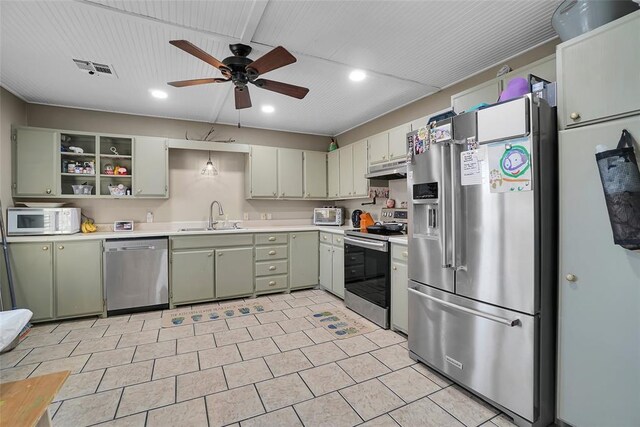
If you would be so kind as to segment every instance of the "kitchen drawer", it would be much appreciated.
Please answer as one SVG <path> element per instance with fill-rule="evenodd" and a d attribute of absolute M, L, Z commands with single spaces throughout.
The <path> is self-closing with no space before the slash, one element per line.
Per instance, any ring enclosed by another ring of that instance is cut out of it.
<path fill-rule="evenodd" d="M 333 245 L 337 245 L 341 246 L 343 245 L 344 235 L 340 234 L 334 234 L 332 239 Z"/>
<path fill-rule="evenodd" d="M 256 245 L 272 244 L 270 245 L 277 244 L 287 244 L 288 239 L 288 235 L 285 233 L 265 233 L 261 234 L 256 234 Z"/>
<path fill-rule="evenodd" d="M 258 261 L 262 261 L 276 259 L 286 259 L 288 255 L 288 246 L 284 245 L 285 246 L 275 246 L 257 247 L 255 250 L 256 255 L 255 260 Z"/>
<path fill-rule="evenodd" d="M 263 277 L 259 277 L 255 279 L 256 285 L 256 292 L 269 291 L 282 290 L 287 288 L 288 284 L 288 275 L 284 274 L 286 275 L 282 275 Z"/>
<path fill-rule="evenodd" d="M 288 261 L 284 260 L 277 260 L 279 261 L 267 262 L 257 262 L 256 265 L 255 276 L 266 276 L 283 274 L 287 273 L 288 269 Z"/>
<path fill-rule="evenodd" d="M 324 232 L 320 232 L 320 242 L 323 243 L 332 243 L 333 237 L 334 236 L 330 233 Z"/>
<path fill-rule="evenodd" d="M 208 235 L 177 237 L 171 237 L 171 247 L 173 250 L 182 249 L 215 248 L 229 246 L 247 246 L 253 245 L 253 234 L 239 234 L 218 235 Z"/>
<path fill-rule="evenodd" d="M 408 258 L 408 247 L 403 245 L 396 244 L 392 244 L 391 247 L 391 254 L 392 258 L 402 262 L 407 262 Z"/>

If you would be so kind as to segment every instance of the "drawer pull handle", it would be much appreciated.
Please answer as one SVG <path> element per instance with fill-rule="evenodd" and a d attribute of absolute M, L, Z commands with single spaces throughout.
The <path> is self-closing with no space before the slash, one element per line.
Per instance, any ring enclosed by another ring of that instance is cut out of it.
<path fill-rule="evenodd" d="M 573 120 L 579 120 L 581 116 L 580 115 L 578 112 L 573 112 L 570 114 L 570 118 Z"/>
<path fill-rule="evenodd" d="M 323 239 L 326 240 L 327 240 L 327 236 L 323 236 Z"/>
<path fill-rule="evenodd" d="M 275 281 L 271 281 L 267 284 L 270 286 L 274 286 L 278 283 Z"/>
<path fill-rule="evenodd" d="M 213 252 L 210 252 L 208 255 L 208 257 L 212 257 L 213 256 Z"/>
<path fill-rule="evenodd" d="M 292 238 L 295 239 L 296 238 L 296 234 L 292 234 Z"/>
<path fill-rule="evenodd" d="M 567 281 L 572 282 L 576 282 L 577 280 L 577 276 L 573 274 L 567 274 L 565 277 Z"/>
<path fill-rule="evenodd" d="M 276 251 L 274 250 L 272 250 L 267 253 L 270 255 L 276 255 Z"/>
<path fill-rule="evenodd" d="M 408 256 L 408 252 L 407 251 L 403 251 L 405 252 L 402 252 L 402 256 L 406 258 Z"/>
<path fill-rule="evenodd" d="M 268 239 L 268 241 L 275 241 L 276 239 L 276 237 L 272 236 L 271 235 Z"/>
<path fill-rule="evenodd" d="M 394 265 L 392 268 L 394 269 L 392 270 L 397 270 L 397 266 Z"/>
<path fill-rule="evenodd" d="M 58 248 L 59 250 L 63 250 L 64 248 L 63 244 L 62 246 L 61 244 Z"/>
<path fill-rule="evenodd" d="M 44 246 L 43 245 L 42 250 L 45 251 L 49 250 L 49 247 L 48 246 Z"/>
<path fill-rule="evenodd" d="M 223 256 L 223 252 L 218 252 L 218 256 Z"/>
<path fill-rule="evenodd" d="M 269 266 L 269 270 L 272 271 L 276 270 L 276 266 Z"/>
<path fill-rule="evenodd" d="M 46 194 L 51 194 L 52 190 L 50 189 L 46 189 Z"/>

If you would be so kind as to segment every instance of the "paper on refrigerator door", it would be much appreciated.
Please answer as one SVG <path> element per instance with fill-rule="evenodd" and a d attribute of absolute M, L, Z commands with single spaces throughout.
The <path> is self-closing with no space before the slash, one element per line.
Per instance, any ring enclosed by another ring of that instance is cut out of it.
<path fill-rule="evenodd" d="M 460 155 L 461 186 L 478 185 L 482 184 L 482 173 L 481 160 L 477 150 L 462 151 Z"/>
<path fill-rule="evenodd" d="M 496 193 L 528 191 L 532 190 L 531 175 L 531 145 L 528 138 L 519 138 L 488 145 L 488 152 L 489 182 L 491 192 Z"/>

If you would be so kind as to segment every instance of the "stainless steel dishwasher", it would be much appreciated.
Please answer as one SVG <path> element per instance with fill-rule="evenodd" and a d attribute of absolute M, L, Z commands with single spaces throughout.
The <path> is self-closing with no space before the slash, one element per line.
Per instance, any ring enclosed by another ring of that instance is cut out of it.
<path fill-rule="evenodd" d="M 111 239 L 106 241 L 104 245 L 103 261 L 105 290 L 108 314 L 113 314 L 136 311 L 152 308 L 168 308 L 168 241 L 164 238 L 156 239 Z"/>

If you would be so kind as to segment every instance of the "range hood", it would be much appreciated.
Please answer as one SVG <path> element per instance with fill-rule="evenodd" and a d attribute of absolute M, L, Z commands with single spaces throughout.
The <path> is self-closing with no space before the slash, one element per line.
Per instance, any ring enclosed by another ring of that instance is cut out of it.
<path fill-rule="evenodd" d="M 368 179 L 387 180 L 405 179 L 407 172 L 407 160 L 401 160 L 399 161 L 389 162 L 382 164 L 374 165 L 369 168 L 369 173 L 364 176 Z"/>

